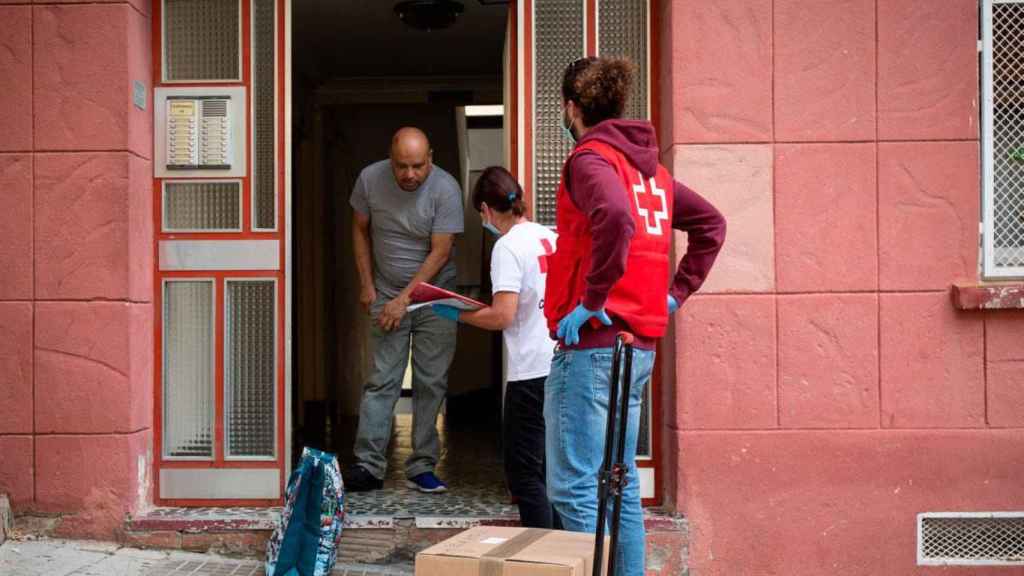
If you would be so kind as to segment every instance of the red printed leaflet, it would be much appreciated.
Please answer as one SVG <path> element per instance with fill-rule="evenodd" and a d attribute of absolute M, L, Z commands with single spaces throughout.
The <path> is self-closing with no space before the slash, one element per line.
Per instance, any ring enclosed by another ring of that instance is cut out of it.
<path fill-rule="evenodd" d="M 427 283 L 421 282 L 414 289 L 410 296 L 411 303 L 406 310 L 410 311 L 433 304 L 442 304 L 454 307 L 461 310 L 476 310 L 485 307 L 485 304 L 475 300 L 447 290 L 437 287 Z"/>

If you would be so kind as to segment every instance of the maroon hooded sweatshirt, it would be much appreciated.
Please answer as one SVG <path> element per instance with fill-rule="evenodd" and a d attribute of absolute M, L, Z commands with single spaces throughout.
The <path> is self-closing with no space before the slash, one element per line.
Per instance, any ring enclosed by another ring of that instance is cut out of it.
<path fill-rule="evenodd" d="M 602 309 L 613 285 L 624 274 L 630 244 L 635 228 L 628 195 L 612 165 L 594 151 L 582 151 L 573 156 L 565 174 L 569 196 L 576 207 L 587 215 L 592 227 L 592 248 L 591 267 L 586 278 L 586 288 L 582 303 L 589 310 Z M 724 242 L 727 223 L 721 213 L 705 199 L 676 180 L 673 187 L 674 201 L 672 228 L 688 233 L 687 249 L 677 269 L 669 292 L 680 305 L 703 284 Z M 653 126 L 648 121 L 606 120 L 589 129 L 579 144 L 596 139 L 616 148 L 647 178 L 654 177 L 658 163 L 659 151 Z M 614 318 L 614 325 L 595 330 L 588 324 L 581 328 L 579 344 L 570 348 L 596 348 L 612 346 L 618 331 L 630 328 Z M 636 347 L 654 349 L 654 340 L 637 338 Z"/>

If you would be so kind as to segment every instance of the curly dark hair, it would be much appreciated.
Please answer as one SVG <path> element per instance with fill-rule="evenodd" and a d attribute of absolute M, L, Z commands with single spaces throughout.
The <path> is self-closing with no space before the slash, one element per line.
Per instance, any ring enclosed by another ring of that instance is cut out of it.
<path fill-rule="evenodd" d="M 618 118 L 622 116 L 633 85 L 635 65 L 626 58 L 596 57 L 589 57 L 576 60 L 567 67 L 563 75 L 562 90 L 563 101 L 572 101 L 581 109 L 585 126 L 593 126 L 604 120 Z"/>
<path fill-rule="evenodd" d="M 511 212 L 516 216 L 523 216 L 526 210 L 522 188 L 509 171 L 500 166 L 492 166 L 485 169 L 477 181 L 472 196 L 472 202 L 475 209 L 480 212 L 482 203 L 487 204 L 491 209 L 501 213 Z"/>

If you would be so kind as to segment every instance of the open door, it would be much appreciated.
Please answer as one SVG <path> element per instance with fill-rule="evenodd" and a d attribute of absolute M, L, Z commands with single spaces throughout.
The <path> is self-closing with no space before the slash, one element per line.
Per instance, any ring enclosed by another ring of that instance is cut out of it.
<path fill-rule="evenodd" d="M 651 15 L 656 13 L 653 0 L 518 0 L 510 14 L 510 41 L 506 96 L 516 130 L 510 130 L 510 166 L 524 188 L 535 221 L 550 226 L 555 226 L 555 198 L 563 163 L 572 147 L 561 134 L 561 79 L 565 66 L 577 58 L 590 55 L 624 56 L 636 63 L 638 69 L 634 97 L 627 106 L 626 117 L 653 120 L 652 83 L 654 32 Z M 643 404 L 638 451 L 641 492 L 645 506 L 661 503 L 659 456 L 660 445 L 660 369 L 656 367 Z"/>
<path fill-rule="evenodd" d="M 156 501 L 162 505 L 277 504 L 283 493 L 287 459 L 285 388 L 287 295 L 286 146 L 285 18 L 289 0 L 162 0 L 154 3 L 154 213 L 156 254 L 156 381 L 154 404 Z"/>

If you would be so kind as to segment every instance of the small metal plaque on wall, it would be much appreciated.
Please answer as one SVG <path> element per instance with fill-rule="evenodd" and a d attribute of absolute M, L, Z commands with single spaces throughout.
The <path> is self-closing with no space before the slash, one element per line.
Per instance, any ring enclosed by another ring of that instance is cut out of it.
<path fill-rule="evenodd" d="M 136 79 L 133 83 L 133 89 L 132 96 L 134 105 L 141 110 L 146 110 L 146 86 L 141 82 Z"/>

